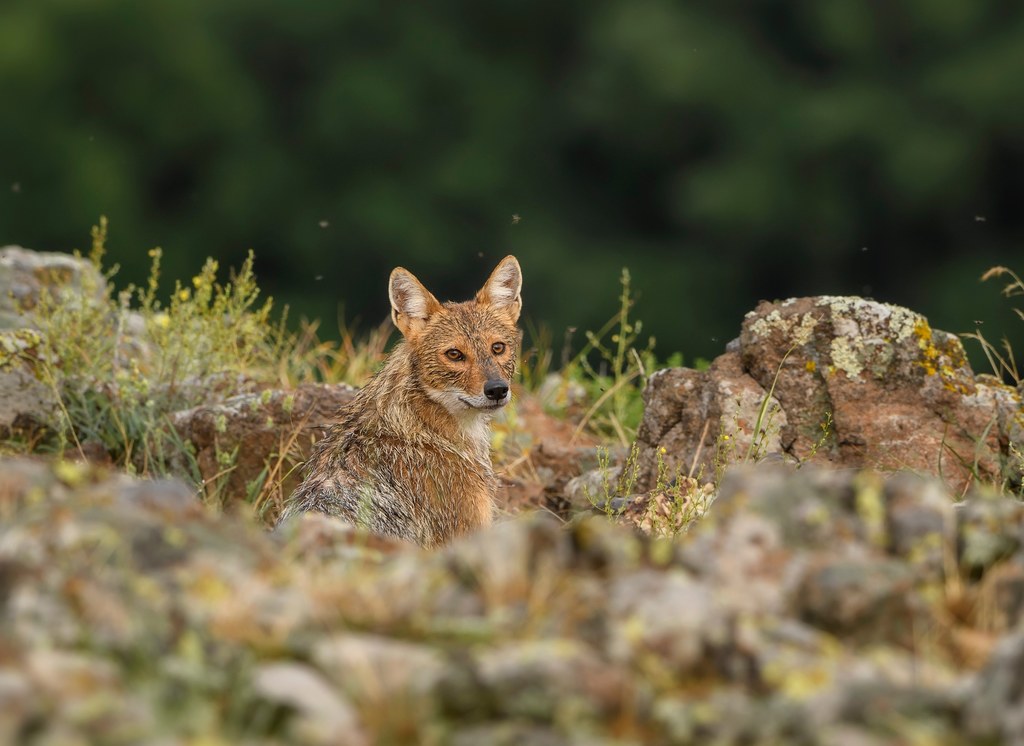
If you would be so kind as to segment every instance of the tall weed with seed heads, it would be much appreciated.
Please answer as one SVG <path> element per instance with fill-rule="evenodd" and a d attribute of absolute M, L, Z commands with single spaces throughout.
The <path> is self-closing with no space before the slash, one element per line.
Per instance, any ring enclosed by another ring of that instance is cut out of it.
<path fill-rule="evenodd" d="M 619 310 L 598 332 L 586 331 L 586 345 L 566 364 L 563 374 L 567 381 L 576 381 L 586 389 L 590 403 L 577 428 L 577 433 L 588 427 L 602 435 L 613 437 L 624 447 L 634 441 L 643 412 L 642 392 L 649 372 L 659 367 L 654 353 L 655 339 L 650 336 L 641 347 L 642 321 L 631 318 L 631 312 L 635 303 L 631 285 L 631 276 L 627 268 L 623 268 L 620 278 Z M 681 356 L 676 355 L 668 361 L 668 365 L 681 365 Z"/>
<path fill-rule="evenodd" d="M 963 334 L 964 337 L 976 341 L 980 346 L 994 374 L 998 377 L 1011 382 L 1015 385 L 1020 385 L 1023 379 L 1011 343 L 1005 336 L 998 347 L 990 342 L 979 329 L 974 332 Z M 1002 288 L 1001 294 L 1008 298 L 1024 297 L 1024 282 L 1018 274 L 1006 267 L 996 266 L 987 270 L 980 278 L 982 282 L 999 277 L 1009 277 L 1011 281 Z M 1014 306 L 1013 311 L 1020 319 L 1024 321 L 1024 310 Z"/>

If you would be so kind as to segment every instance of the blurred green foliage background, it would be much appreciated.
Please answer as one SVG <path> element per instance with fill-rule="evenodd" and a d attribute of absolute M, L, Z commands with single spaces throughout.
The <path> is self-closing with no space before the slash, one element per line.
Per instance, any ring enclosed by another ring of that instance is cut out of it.
<path fill-rule="evenodd" d="M 466 298 L 503 254 L 516 253 L 524 266 L 526 312 L 560 336 L 566 326 L 595 328 L 615 311 L 619 268 L 628 264 L 641 297 L 636 311 L 664 354 L 681 349 L 688 359 L 718 354 L 759 299 L 823 293 L 863 294 L 912 306 L 949 331 L 969 331 L 978 318 L 989 336 L 1003 327 L 1020 336 L 995 288 L 977 287 L 977 277 L 994 262 L 1024 269 L 1024 4 L 1011 0 L 492 0 L 487 3 L 301 0 L 3 0 L 0 14 L 0 242 L 61 251 L 88 244 L 88 228 L 104 213 L 112 223 L 111 255 L 131 281 L 145 277 L 148 247 L 163 246 L 167 276 L 189 278 L 208 254 L 236 266 L 252 246 L 262 286 L 298 313 L 327 319 L 324 330 L 333 334 L 339 309 L 370 324 L 387 317 L 386 274 L 397 263 L 411 268 L 439 297 Z"/>

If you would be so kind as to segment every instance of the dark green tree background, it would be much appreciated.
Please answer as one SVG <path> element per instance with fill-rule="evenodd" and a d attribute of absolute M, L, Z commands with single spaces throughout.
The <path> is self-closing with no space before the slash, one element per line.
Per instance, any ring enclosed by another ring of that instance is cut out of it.
<path fill-rule="evenodd" d="M 1001 0 L 606 0 L 434 2 L 311 0 L 5 0 L 0 9 L 0 242 L 61 251 L 87 243 L 88 229 L 102 213 L 112 220 L 112 255 L 129 279 L 142 279 L 150 246 L 164 246 L 168 276 L 189 277 L 207 254 L 236 265 L 252 246 L 263 286 L 304 314 L 327 318 L 330 332 L 339 306 L 370 323 L 386 317 L 386 272 L 405 264 L 441 296 L 462 297 L 471 292 L 498 258 L 514 251 L 524 264 L 528 313 L 553 328 L 597 326 L 614 311 L 618 269 L 628 264 L 641 295 L 638 312 L 665 352 L 716 355 L 757 300 L 799 294 L 856 293 L 909 305 L 951 331 L 969 330 L 976 318 L 997 326 L 1004 308 L 994 289 L 977 287 L 979 273 L 997 261 L 1022 269 L 1024 222 L 1024 3 Z"/>

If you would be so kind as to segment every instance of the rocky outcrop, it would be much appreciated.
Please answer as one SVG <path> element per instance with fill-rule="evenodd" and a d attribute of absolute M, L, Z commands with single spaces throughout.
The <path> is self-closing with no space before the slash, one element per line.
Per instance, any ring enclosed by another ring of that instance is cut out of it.
<path fill-rule="evenodd" d="M 438 736 L 455 744 L 521 743 L 754 744 L 799 743 L 903 744 L 923 733 L 928 744 L 1020 744 L 1022 643 L 1020 637 L 1024 507 L 1014 499 L 972 494 L 959 506 L 940 482 L 912 476 L 762 465 L 729 472 L 706 518 L 672 542 L 651 542 L 601 517 L 564 525 L 547 514 L 522 515 L 433 552 L 364 534 L 322 515 L 308 515 L 271 534 L 243 515 L 206 509 L 181 482 L 136 480 L 82 464 L 6 459 L 0 470 L 0 742 L 87 743 L 177 742 L 194 736 L 197 721 L 210 741 L 325 744 L 424 743 Z"/>
<path fill-rule="evenodd" d="M 973 373 L 958 337 L 932 328 L 923 316 L 900 307 L 859 298 L 823 296 L 760 304 L 743 322 L 740 337 L 705 371 L 670 369 L 652 374 L 645 393 L 646 410 L 640 431 L 642 487 L 650 489 L 659 481 L 671 481 L 675 474 L 701 473 L 709 480 L 728 462 L 757 460 L 772 453 L 795 461 L 820 460 L 841 467 L 869 467 L 887 470 L 904 469 L 939 475 L 961 493 L 974 480 L 1000 482 L 1015 470 L 1006 466 L 1024 447 L 1024 419 L 1019 392 Z"/>

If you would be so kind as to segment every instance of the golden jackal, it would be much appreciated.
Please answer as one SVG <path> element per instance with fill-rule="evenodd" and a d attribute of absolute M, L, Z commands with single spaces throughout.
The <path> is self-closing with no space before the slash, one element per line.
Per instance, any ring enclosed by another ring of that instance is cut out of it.
<path fill-rule="evenodd" d="M 305 480 L 291 497 L 281 519 L 302 511 L 317 511 L 343 518 L 374 532 L 411 540 L 429 548 L 491 522 L 496 482 L 490 459 L 489 422 L 492 415 L 508 403 L 521 335 L 516 325 L 521 309 L 521 269 L 514 255 L 502 259 L 473 301 L 441 304 L 410 272 L 400 267 L 391 272 L 389 287 L 392 319 L 404 337 L 375 376 L 341 412 L 341 419 L 318 445 L 306 468 Z"/>

